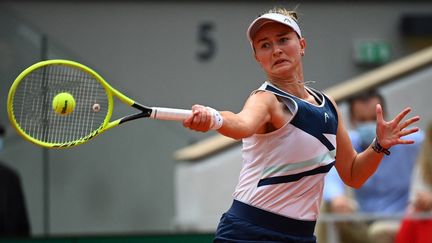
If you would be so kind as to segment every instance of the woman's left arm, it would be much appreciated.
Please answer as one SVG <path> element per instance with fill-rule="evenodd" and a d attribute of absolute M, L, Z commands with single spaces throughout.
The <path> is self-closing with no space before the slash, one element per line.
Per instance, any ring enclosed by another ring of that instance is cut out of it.
<path fill-rule="evenodd" d="M 336 163 L 336 168 L 342 180 L 348 185 L 355 188 L 359 188 L 376 170 L 383 157 L 383 152 L 376 152 L 373 147 L 373 143 L 365 150 L 361 153 L 356 153 L 352 146 L 349 135 L 344 125 L 339 110 L 338 112 L 338 117 L 339 119 L 336 140 L 337 144 Z M 410 125 L 418 121 L 421 117 L 415 116 L 404 121 L 403 120 L 411 110 L 411 108 L 406 108 L 393 119 L 389 121 L 385 121 L 383 117 L 383 112 L 379 103 L 376 107 L 377 120 L 376 137 L 377 142 L 382 148 L 387 149 L 397 144 L 411 144 L 415 141 L 402 139 L 402 137 L 418 131 L 418 128 L 406 128 Z"/>

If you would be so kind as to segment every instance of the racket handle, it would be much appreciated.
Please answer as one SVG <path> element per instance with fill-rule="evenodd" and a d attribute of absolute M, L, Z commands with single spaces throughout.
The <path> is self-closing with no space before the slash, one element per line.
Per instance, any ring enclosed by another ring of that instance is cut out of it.
<path fill-rule="evenodd" d="M 192 112 L 191 110 L 180 109 L 170 108 L 156 107 L 152 107 L 152 112 L 150 116 L 150 118 L 161 120 L 165 120 L 182 121 L 191 116 Z"/>

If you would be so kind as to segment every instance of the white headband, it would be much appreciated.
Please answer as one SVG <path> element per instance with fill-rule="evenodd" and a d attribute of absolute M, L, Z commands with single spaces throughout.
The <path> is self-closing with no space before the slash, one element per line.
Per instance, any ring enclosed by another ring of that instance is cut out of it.
<path fill-rule="evenodd" d="M 295 20 L 285 15 L 277 13 L 268 13 L 263 15 L 262 15 L 254 20 L 250 25 L 247 31 L 247 36 L 250 42 L 252 43 L 252 39 L 258 30 L 265 24 L 269 22 L 275 21 L 276 22 L 281 23 L 292 28 L 297 34 L 300 38 L 302 37 L 300 28 Z"/>

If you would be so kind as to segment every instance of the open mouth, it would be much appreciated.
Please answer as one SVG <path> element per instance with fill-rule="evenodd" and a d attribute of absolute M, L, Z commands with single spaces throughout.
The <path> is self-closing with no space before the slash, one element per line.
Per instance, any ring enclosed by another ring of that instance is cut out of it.
<path fill-rule="evenodd" d="M 288 60 L 282 59 L 275 61 L 273 65 L 274 66 L 287 62 L 288 62 Z"/>

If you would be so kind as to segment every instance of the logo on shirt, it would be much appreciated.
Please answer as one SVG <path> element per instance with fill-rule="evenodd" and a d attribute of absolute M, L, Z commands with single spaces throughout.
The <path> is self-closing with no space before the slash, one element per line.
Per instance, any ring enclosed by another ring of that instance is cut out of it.
<path fill-rule="evenodd" d="M 325 112 L 324 115 L 324 117 L 325 122 L 326 124 L 329 118 L 329 116 L 327 112 Z"/>

